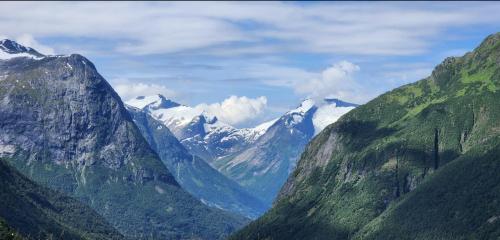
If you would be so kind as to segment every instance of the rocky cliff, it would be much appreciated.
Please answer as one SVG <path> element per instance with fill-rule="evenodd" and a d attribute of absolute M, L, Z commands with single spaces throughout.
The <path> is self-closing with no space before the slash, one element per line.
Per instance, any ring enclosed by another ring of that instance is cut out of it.
<path fill-rule="evenodd" d="M 64 192 L 83 201 L 102 215 L 117 229 L 126 236 L 137 238 L 161 238 L 178 239 L 198 237 L 208 239 L 215 239 L 223 237 L 241 226 L 245 220 L 206 206 L 181 189 L 175 179 L 141 135 L 119 97 L 88 59 L 76 54 L 69 56 L 17 56 L 0 61 L 0 155 L 6 158 L 19 171 L 39 183 Z"/>

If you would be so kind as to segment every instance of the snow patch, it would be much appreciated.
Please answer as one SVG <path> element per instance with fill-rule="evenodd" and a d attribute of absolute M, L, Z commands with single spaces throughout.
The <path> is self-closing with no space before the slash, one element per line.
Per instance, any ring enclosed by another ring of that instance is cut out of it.
<path fill-rule="evenodd" d="M 45 56 L 37 52 L 33 49 L 28 47 L 23 46 L 13 41 L 6 39 L 0 41 L 0 60 L 8 60 L 10 59 L 22 57 L 36 59 L 36 60 L 43 59 Z"/>
<path fill-rule="evenodd" d="M 0 51 L 0 60 L 7 60 L 20 57 L 31 58 L 37 60 L 43 59 L 43 57 L 38 57 L 36 56 L 25 52 L 21 53 L 15 53 L 11 54 L 3 51 Z"/>
<path fill-rule="evenodd" d="M 328 105 L 324 105 L 318 108 L 315 113 L 312 119 L 315 131 L 315 135 L 322 131 L 324 128 L 331 124 L 335 122 L 343 115 L 356 107 L 337 107 L 336 104 L 330 104 Z"/>
<path fill-rule="evenodd" d="M 262 135 L 273 125 L 281 118 L 278 118 L 265 122 L 253 128 L 253 130 L 259 134 L 260 135 Z"/>
<path fill-rule="evenodd" d="M 14 145 L 0 145 L 0 157 L 4 156 L 8 156 L 14 154 L 16 149 Z"/>

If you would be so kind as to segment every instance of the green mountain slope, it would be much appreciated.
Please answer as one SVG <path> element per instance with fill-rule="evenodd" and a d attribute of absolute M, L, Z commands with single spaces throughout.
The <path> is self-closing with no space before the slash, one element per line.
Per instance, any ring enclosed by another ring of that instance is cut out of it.
<path fill-rule="evenodd" d="M 295 171 L 282 189 L 273 209 L 231 238 L 236 239 L 442 239 L 472 238 L 493 239 L 500 238 L 497 219 L 500 215 L 498 182 L 500 127 L 500 33 L 488 37 L 477 49 L 459 58 L 448 58 L 434 70 L 431 76 L 418 82 L 401 87 L 380 96 L 366 104 L 355 109 L 327 128 L 309 143 Z"/>
<path fill-rule="evenodd" d="M 49 56 L 38 59 L 28 58 L 15 58 L 0 61 L 0 156 L 6 156 L 11 165 L 36 182 L 65 193 L 82 201 L 100 214 L 119 231 L 128 237 L 144 239 L 183 239 L 190 238 L 221 239 L 247 222 L 245 218 L 232 215 L 220 210 L 206 206 L 182 189 L 143 137 L 131 118 L 119 96 L 99 73 L 91 62 L 82 56 L 75 54 L 68 56 Z"/>
<path fill-rule="evenodd" d="M 500 181 L 500 150 L 499 139 L 497 138 L 464 154 L 437 171 L 406 197 L 369 223 L 357 233 L 354 239 L 470 239 L 494 239 L 500 236 Z"/>
<path fill-rule="evenodd" d="M 52 238 L 61 239 L 123 239 L 122 235 L 118 233 L 115 229 L 93 210 L 79 202 L 73 199 L 51 190 L 40 186 L 31 181 L 13 169 L 0 159 L 0 203 L 0 239 L 48 239 Z"/>

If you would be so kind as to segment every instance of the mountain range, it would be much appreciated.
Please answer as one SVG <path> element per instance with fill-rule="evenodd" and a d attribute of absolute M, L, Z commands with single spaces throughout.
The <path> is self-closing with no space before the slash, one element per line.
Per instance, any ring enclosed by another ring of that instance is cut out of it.
<path fill-rule="evenodd" d="M 500 239 L 500 155 L 500 38 L 500 32 L 486 38 L 477 48 L 461 57 L 451 57 L 446 59 L 434 69 L 431 75 L 423 80 L 394 89 L 351 111 L 327 127 L 308 144 L 296 168 L 280 191 L 279 196 L 272 209 L 263 216 L 250 224 L 229 239 Z"/>
<path fill-rule="evenodd" d="M 150 145 L 159 155 L 163 162 L 173 174 L 177 182 L 185 189 L 204 203 L 208 205 L 236 213 L 253 219 L 261 215 L 267 208 L 261 201 L 251 195 L 244 189 L 236 183 L 217 171 L 202 159 L 190 153 L 185 148 L 162 122 L 155 119 L 143 110 L 129 106 L 127 108 L 137 126 Z"/>
<path fill-rule="evenodd" d="M 325 99 L 317 103 L 311 99 L 304 100 L 299 107 L 288 112 L 279 118 L 263 123 L 253 128 L 237 128 L 221 121 L 214 115 L 201 109 L 191 107 L 177 103 L 160 95 L 140 96 L 126 102 L 130 109 L 141 112 L 162 123 L 180 142 L 191 155 L 200 157 L 218 171 L 231 180 L 236 182 L 259 201 L 259 206 L 264 205 L 260 212 L 269 208 L 279 189 L 295 166 L 296 161 L 307 143 L 312 137 L 328 124 L 336 121 L 341 116 L 358 105 L 335 99 Z M 186 189 L 190 189 L 195 196 L 202 196 L 196 192 L 202 189 L 198 186 L 187 184 Z M 220 202 L 219 198 L 227 199 L 226 195 L 219 195 L 204 199 L 210 202 Z M 191 179 L 196 178 L 192 174 L 184 178 Z M 249 217 L 259 215 L 257 212 Z M 169 168 L 174 170 L 174 165 Z M 177 179 L 183 178 L 179 175 Z"/>

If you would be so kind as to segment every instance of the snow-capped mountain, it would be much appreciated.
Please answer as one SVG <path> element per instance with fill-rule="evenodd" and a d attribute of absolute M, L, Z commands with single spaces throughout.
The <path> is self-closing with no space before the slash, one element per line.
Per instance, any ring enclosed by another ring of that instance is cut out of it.
<path fill-rule="evenodd" d="M 140 96 L 126 102 L 127 105 L 146 111 L 170 129 L 170 130 L 192 154 L 199 156 L 210 162 L 214 159 L 233 154 L 239 151 L 254 141 L 264 133 L 266 129 L 264 125 L 253 128 L 247 128 L 239 129 L 221 121 L 215 116 L 208 113 L 202 109 L 191 107 L 179 104 L 168 99 L 161 95 L 155 95 L 151 96 Z"/>
<path fill-rule="evenodd" d="M 236 213 L 251 218 L 255 218 L 261 215 L 268 208 L 261 201 L 249 193 L 242 187 L 234 181 L 225 176 L 210 166 L 207 162 L 188 152 L 188 151 L 162 122 L 155 119 L 146 111 L 136 108 L 128 106 L 127 108 L 134 122 L 138 127 L 141 133 L 155 152 L 157 152 L 161 160 L 173 174 L 177 182 L 190 193 L 207 205 Z M 164 99 L 159 102 L 166 106 L 172 106 L 176 105 Z M 156 107 L 150 104 L 150 107 Z"/>
<path fill-rule="evenodd" d="M 23 46 L 19 44 L 14 41 L 7 39 L 3 39 L 5 40 L 0 40 L 0 60 L 5 60 L 14 58 L 19 57 L 26 57 L 36 59 L 40 59 L 46 56 L 42 54 L 31 48 Z"/>
<path fill-rule="evenodd" d="M 295 167 L 297 160 L 308 142 L 317 134 L 328 125 L 334 122 L 344 114 L 356 107 L 356 104 L 349 103 L 336 99 L 326 99 L 321 102 L 317 103 L 314 100 L 308 99 L 302 102 L 297 108 L 289 111 L 271 124 L 259 138 L 245 149 L 236 154 L 218 159 L 212 164 L 221 172 L 233 179 L 267 204 L 271 204 L 279 190 Z"/>
<path fill-rule="evenodd" d="M 309 98 L 305 100 L 296 108 L 289 111 L 279 118 L 263 123 L 253 128 L 247 128 L 239 129 L 220 121 L 217 117 L 200 109 L 182 105 L 174 102 L 160 95 L 146 96 L 141 96 L 126 102 L 127 105 L 143 110 L 167 126 L 170 130 L 189 151 L 190 153 L 201 157 L 215 168 L 244 187 L 251 193 L 269 206 L 284 182 L 295 166 L 297 160 L 307 143 L 317 134 L 327 126 L 358 105 L 335 99 L 325 99 L 319 103 Z"/>

